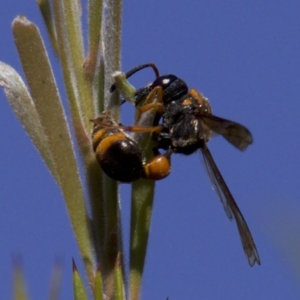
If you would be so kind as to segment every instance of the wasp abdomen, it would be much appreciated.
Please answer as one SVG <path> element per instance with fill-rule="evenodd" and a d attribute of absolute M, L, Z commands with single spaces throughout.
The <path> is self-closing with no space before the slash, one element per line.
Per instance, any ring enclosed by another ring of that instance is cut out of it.
<path fill-rule="evenodd" d="M 96 155 L 96 157 L 103 171 L 110 177 L 118 181 L 125 182 L 131 182 L 136 180 L 142 177 L 144 173 L 144 170 L 142 162 L 142 154 L 138 146 L 135 141 L 129 138 L 124 132 L 118 132 L 111 135 L 102 135 L 102 139 L 98 140 L 98 145 L 94 144 L 94 148 Z"/>

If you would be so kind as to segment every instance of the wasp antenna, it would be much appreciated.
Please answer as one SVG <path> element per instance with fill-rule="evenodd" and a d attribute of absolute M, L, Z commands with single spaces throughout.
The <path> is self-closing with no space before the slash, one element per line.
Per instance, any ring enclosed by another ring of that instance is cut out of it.
<path fill-rule="evenodd" d="M 132 69 L 125 73 L 127 79 L 139 71 L 146 68 L 151 67 L 155 73 L 156 79 L 160 76 L 159 73 L 158 69 L 154 63 L 147 63 L 138 66 Z M 116 85 L 114 82 L 110 88 L 110 92 L 112 93 L 116 89 Z"/>

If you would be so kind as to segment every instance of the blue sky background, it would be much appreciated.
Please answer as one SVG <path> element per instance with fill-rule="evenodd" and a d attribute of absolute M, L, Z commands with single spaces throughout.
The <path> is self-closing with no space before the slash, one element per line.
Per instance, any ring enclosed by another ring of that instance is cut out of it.
<path fill-rule="evenodd" d="M 184 79 L 189 85 L 196 88 L 209 98 L 214 114 L 242 123 L 251 130 L 255 142 L 244 153 L 240 153 L 220 137 L 213 139 L 208 145 L 253 234 L 263 265 L 250 268 L 242 249 L 236 225 L 228 220 L 218 198 L 212 189 L 198 153 L 188 157 L 173 156 L 171 176 L 157 184 L 150 240 L 142 290 L 142 299 L 242 299 L 300 299 L 300 154 L 300 1 L 242 1 L 124 1 L 122 66 L 125 71 L 141 63 L 155 62 L 162 74 L 173 73 Z M 19 254 L 23 257 L 29 292 L 33 299 L 46 299 L 51 271 L 56 257 L 63 257 L 64 272 L 61 299 L 71 299 L 71 256 L 82 266 L 66 210 L 60 192 L 34 147 L 10 108 L 2 91 L 0 97 L 0 130 L 1 134 L 0 153 L 0 299 L 11 298 L 12 255 Z M 20 13 L 39 25 L 44 36 L 45 30 L 35 1 L 3 0 L 1 5 L 0 32 L 0 60 L 10 64 L 18 71 L 22 72 L 11 34 L 11 21 Z M 128 232 L 129 204 L 129 186 L 122 186 L 122 204 L 124 212 L 124 230 Z M 153 80 L 153 73 L 145 71 L 131 80 L 138 88 Z M 62 79 L 56 59 L 50 52 L 58 82 Z M 124 123 L 130 123 L 126 107 L 122 110 Z"/>

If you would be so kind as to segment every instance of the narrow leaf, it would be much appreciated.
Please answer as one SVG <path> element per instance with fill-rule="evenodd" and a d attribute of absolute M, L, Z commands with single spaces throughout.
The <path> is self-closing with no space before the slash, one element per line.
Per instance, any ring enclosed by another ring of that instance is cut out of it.
<path fill-rule="evenodd" d="M 132 189 L 131 212 L 130 237 L 130 296 L 132 300 L 138 300 L 140 296 L 140 291 L 143 271 L 144 267 L 150 229 L 153 203 L 154 195 L 155 181 L 141 179 L 132 183 Z M 143 152 L 145 161 L 150 161 L 153 157 L 153 152 L 152 150 L 154 146 L 151 135 L 147 133 L 136 133 L 132 136 L 138 143 Z M 135 90 L 126 79 L 123 73 L 119 72 L 115 72 L 114 77 L 116 81 L 115 85 L 121 94 L 133 98 Z M 136 111 L 136 120 L 135 124 L 139 126 L 152 126 L 156 113 L 156 109 L 151 109 L 138 118 L 139 113 Z M 155 97 L 152 101 L 155 103 L 158 99 Z"/>
<path fill-rule="evenodd" d="M 103 300 L 103 284 L 102 277 L 100 269 L 100 267 L 98 267 L 95 275 L 94 290 L 94 300 Z"/>
<path fill-rule="evenodd" d="M 51 7 L 49 1 L 50 0 L 37 0 L 39 7 L 45 23 L 51 42 L 56 54 L 58 55 L 58 49 L 55 26 L 54 27 L 53 18 Z"/>
<path fill-rule="evenodd" d="M 97 264 L 102 256 L 104 239 L 104 219 L 103 204 L 102 183 L 103 183 L 101 170 L 96 161 L 95 156 L 92 150 L 90 138 L 90 131 L 84 126 L 80 101 L 85 101 L 87 99 L 78 97 L 79 93 L 75 75 L 75 68 L 72 60 L 72 56 L 69 55 L 70 43 L 68 39 L 63 3 L 63 1 L 53 0 L 53 6 L 57 36 L 60 52 L 60 57 L 69 103 L 74 129 L 74 133 L 79 147 L 79 152 L 83 160 L 88 190 L 93 223 L 94 233 L 92 237 L 97 260 Z M 88 115 L 89 119 L 94 115 Z M 92 108 L 96 106 L 91 105 Z"/>
<path fill-rule="evenodd" d="M 112 82 L 111 74 L 116 70 L 120 69 L 121 22 L 122 2 L 121 0 L 107 0 L 105 4 L 104 16 L 102 22 L 102 30 L 103 40 L 101 52 L 103 60 L 104 80 L 100 83 L 104 85 L 104 109 L 111 111 L 115 121 L 118 121 L 120 107 L 118 93 L 111 94 L 109 91 L 109 87 Z M 112 297 L 115 285 L 114 268 L 118 253 L 122 252 L 122 240 L 120 215 L 118 183 L 107 176 L 103 176 L 104 202 L 105 212 L 105 223 L 104 262 L 103 267 L 105 276 L 104 281 L 107 288 L 107 293 L 108 297 Z"/>
<path fill-rule="evenodd" d="M 105 231 L 104 250 L 103 263 L 104 283 L 106 287 L 106 292 L 108 297 L 112 297 L 114 292 L 115 280 L 114 271 L 115 265 L 117 258 L 118 253 L 122 251 L 122 242 L 121 223 L 120 218 L 121 214 L 120 211 L 119 202 L 118 183 L 114 180 L 105 175 L 103 176 L 104 182 L 104 186 L 105 212 Z"/>
<path fill-rule="evenodd" d="M 137 181 L 132 184 L 131 225 L 130 232 L 131 230 L 130 241 L 130 295 L 132 300 L 138 300 L 139 298 L 141 283 L 145 260 L 147 247 L 151 221 L 154 193 L 155 181 L 140 179 L 142 180 Z"/>
<path fill-rule="evenodd" d="M 68 96 L 69 106 L 72 118 L 72 121 L 76 130 L 75 129 L 75 134 L 78 141 L 85 137 L 87 139 L 89 135 L 85 131 L 81 114 L 81 107 L 78 96 L 78 87 L 76 83 L 76 79 L 74 77 L 75 70 L 72 58 L 69 53 L 70 46 L 67 37 L 63 3 L 63 1 L 57 0 L 53 0 L 53 8 L 54 22 L 56 31 L 58 47 L 59 51 L 59 57 L 62 69 L 66 91 Z M 80 149 L 81 152 L 85 150 Z"/>
<path fill-rule="evenodd" d="M 105 17 L 104 21 L 105 21 L 103 28 L 103 40 L 104 48 L 102 54 L 104 58 L 105 72 L 105 84 L 104 89 L 105 93 L 104 102 L 105 109 L 111 110 L 116 121 L 118 119 L 119 105 L 119 100 L 118 93 L 111 94 L 109 91 L 109 88 L 112 82 L 111 76 L 116 70 L 120 70 L 121 46 L 121 42 L 122 2 L 121 0 L 108 0 L 106 3 Z"/>
<path fill-rule="evenodd" d="M 62 281 L 62 261 L 59 259 L 57 259 L 54 265 L 54 267 L 51 276 L 50 285 L 49 300 L 58 300 L 60 299 L 59 295 L 61 287 Z"/>
<path fill-rule="evenodd" d="M 22 262 L 20 258 L 15 258 L 13 262 L 14 267 L 13 268 L 13 286 L 14 296 L 14 300 L 25 300 L 29 299 L 27 293 L 25 285 L 27 285 L 25 283 L 23 271 L 23 267 Z"/>
<path fill-rule="evenodd" d="M 76 300 L 88 300 L 88 296 L 82 279 L 78 271 L 74 260 L 72 260 L 73 268 L 73 280 L 74 298 Z"/>
<path fill-rule="evenodd" d="M 92 246 L 90 238 L 90 231 L 84 196 L 70 134 L 61 102 L 46 52 L 39 32 L 36 26 L 24 17 L 18 17 L 13 23 L 13 32 L 18 51 L 28 83 L 33 98 L 41 121 L 41 124 L 48 139 L 49 144 L 49 148 L 56 166 L 57 174 L 62 192 L 65 200 L 82 256 L 84 260 L 91 281 L 93 277 L 93 255 Z"/>
<path fill-rule="evenodd" d="M 81 119 L 85 129 L 88 133 L 91 126 L 90 122 L 90 118 L 94 116 L 93 105 L 91 80 L 85 73 L 83 66 L 85 57 L 84 52 L 82 36 L 81 21 L 80 17 L 81 15 L 80 1 L 66 0 L 60 1 L 56 0 L 53 1 L 58 40 L 58 45 L 61 52 L 60 58 L 63 63 L 64 71 L 64 76 L 68 71 L 72 79 L 66 83 L 70 84 L 76 99 L 76 104 L 78 107 Z"/>
<path fill-rule="evenodd" d="M 89 24 L 89 48 L 88 55 L 85 61 L 84 66 L 86 74 L 91 78 L 94 78 L 94 73 L 95 73 L 98 61 L 99 50 L 99 46 L 100 42 L 102 21 L 103 1 L 101 0 L 89 0 L 89 19 L 88 17 Z"/>
<path fill-rule="evenodd" d="M 35 105 L 22 79 L 14 69 L 8 65 L 0 61 L 0 86 L 2 86 L 9 102 L 13 110 L 20 121 L 25 130 L 28 134 L 50 170 L 52 174 L 58 183 L 55 165 L 50 151 L 48 141 L 43 128 L 42 127 L 38 113 L 37 113 Z"/>
<path fill-rule="evenodd" d="M 124 300 L 125 298 L 124 288 L 124 284 L 122 268 L 121 258 L 121 254 L 119 252 L 117 259 L 115 267 L 115 299 L 118 300 Z"/>

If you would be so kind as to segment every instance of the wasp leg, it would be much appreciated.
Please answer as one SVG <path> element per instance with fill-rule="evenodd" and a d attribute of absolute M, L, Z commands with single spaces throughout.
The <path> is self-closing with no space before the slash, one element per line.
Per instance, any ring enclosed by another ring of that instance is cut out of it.
<path fill-rule="evenodd" d="M 157 86 L 150 92 L 146 99 L 144 104 L 140 107 L 138 109 L 138 114 L 137 119 L 140 120 L 142 114 L 152 109 L 155 109 L 156 111 L 156 115 L 159 117 L 156 119 L 159 119 L 162 115 L 164 113 L 163 96 L 163 91 L 161 87 L 159 86 Z"/>
<path fill-rule="evenodd" d="M 160 126 L 126 126 L 120 125 L 122 126 L 104 126 L 107 128 L 116 128 L 121 129 L 125 131 L 137 133 L 153 133 L 158 134 L 162 131 L 163 127 L 159 125 Z"/>

